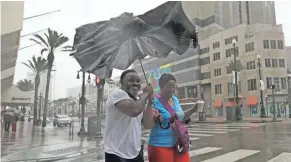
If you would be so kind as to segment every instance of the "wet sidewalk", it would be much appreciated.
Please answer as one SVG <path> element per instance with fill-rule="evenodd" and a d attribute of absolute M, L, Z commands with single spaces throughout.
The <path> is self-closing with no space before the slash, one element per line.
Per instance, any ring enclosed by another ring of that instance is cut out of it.
<path fill-rule="evenodd" d="M 96 150 L 96 141 L 88 141 L 86 138 L 82 139 L 77 136 L 77 132 L 79 131 L 79 127 L 77 123 L 75 126 L 75 131 L 74 136 L 69 136 L 69 127 L 54 127 L 50 123 L 45 129 L 40 126 L 33 126 L 32 123 L 26 122 L 19 122 L 17 125 L 17 133 L 5 133 L 1 129 L 1 157 L 2 161 L 52 161 L 69 157 L 78 156 L 81 154 L 85 154 Z"/>

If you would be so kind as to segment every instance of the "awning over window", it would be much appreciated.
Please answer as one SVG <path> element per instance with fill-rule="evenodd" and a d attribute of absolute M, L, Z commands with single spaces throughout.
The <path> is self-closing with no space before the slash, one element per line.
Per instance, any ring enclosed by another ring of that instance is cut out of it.
<path fill-rule="evenodd" d="M 236 99 L 229 99 L 226 105 L 226 107 L 234 107 L 236 104 Z M 240 98 L 239 98 L 239 105 L 240 107 L 242 103 L 242 99 Z"/>
<path fill-rule="evenodd" d="M 247 99 L 247 105 L 252 106 L 257 105 L 258 101 L 258 97 L 256 96 L 248 96 Z"/>
<path fill-rule="evenodd" d="M 214 100 L 214 107 L 217 108 L 221 108 L 222 106 L 222 102 L 223 104 L 222 100 L 216 99 L 218 100 Z"/>

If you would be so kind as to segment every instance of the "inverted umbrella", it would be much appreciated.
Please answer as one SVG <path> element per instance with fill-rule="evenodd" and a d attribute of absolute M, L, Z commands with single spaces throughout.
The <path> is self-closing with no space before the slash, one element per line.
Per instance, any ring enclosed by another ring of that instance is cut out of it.
<path fill-rule="evenodd" d="M 107 21 L 102 21 L 84 25 L 76 29 L 73 46 L 75 51 L 72 55 L 80 65 L 83 70 L 94 74 L 102 78 L 110 78 L 112 73 L 113 68 L 124 70 L 128 68 L 132 63 L 138 59 L 142 59 L 148 55 L 160 58 L 167 57 L 171 51 L 181 55 L 185 53 L 189 46 L 191 40 L 193 40 L 193 47 L 196 48 L 198 43 L 196 31 L 194 26 L 185 15 L 181 2 L 173 1 L 167 2 L 139 16 L 135 16 L 131 13 L 126 12 L 117 17 L 111 19 Z"/>

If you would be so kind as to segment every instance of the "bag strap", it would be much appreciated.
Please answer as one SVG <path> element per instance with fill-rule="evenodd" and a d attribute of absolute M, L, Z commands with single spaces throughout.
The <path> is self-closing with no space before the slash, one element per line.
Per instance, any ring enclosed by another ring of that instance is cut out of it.
<path fill-rule="evenodd" d="M 178 117 L 176 113 L 172 107 L 170 106 L 168 102 L 164 100 L 160 94 L 157 94 L 155 95 L 157 98 L 163 105 L 170 114 L 172 118 L 173 117 L 174 119 L 178 119 Z"/>

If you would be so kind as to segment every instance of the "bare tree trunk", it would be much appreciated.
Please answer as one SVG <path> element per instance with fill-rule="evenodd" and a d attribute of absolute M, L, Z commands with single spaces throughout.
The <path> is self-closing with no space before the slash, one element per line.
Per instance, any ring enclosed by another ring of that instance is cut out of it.
<path fill-rule="evenodd" d="M 37 125 L 37 104 L 38 94 L 38 90 L 40 82 L 39 74 L 36 74 L 35 79 L 35 87 L 34 102 L 34 117 L 33 124 L 36 125 Z"/>
<path fill-rule="evenodd" d="M 51 71 L 52 69 L 53 59 L 49 57 L 53 57 L 53 54 L 49 54 L 48 59 L 48 63 L 49 63 L 47 75 L 46 88 L 45 94 L 44 107 L 44 111 L 43 118 L 42 127 L 46 127 L 46 119 L 47 115 L 48 101 L 49 90 L 50 84 Z"/>

